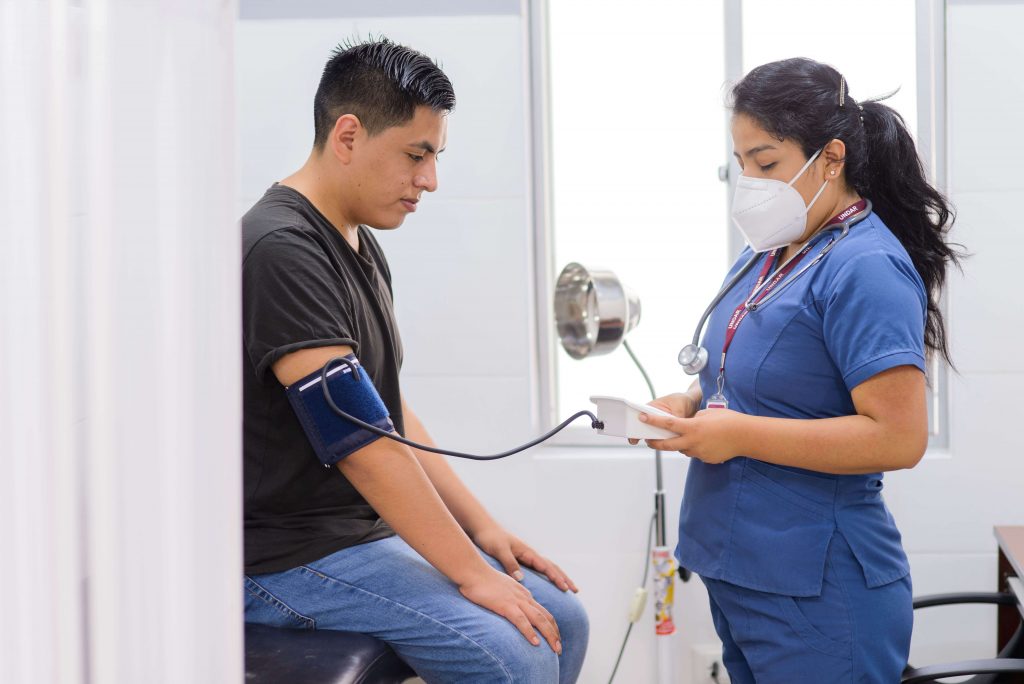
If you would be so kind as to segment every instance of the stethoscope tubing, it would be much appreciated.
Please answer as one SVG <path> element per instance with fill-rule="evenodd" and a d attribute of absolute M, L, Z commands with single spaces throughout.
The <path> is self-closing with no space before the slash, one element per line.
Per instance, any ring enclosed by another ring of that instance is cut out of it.
<path fill-rule="evenodd" d="M 762 300 L 756 301 L 757 295 L 768 285 L 768 279 L 748 297 L 743 306 L 752 312 L 765 305 L 796 280 L 805 272 L 817 263 L 842 239 L 849 233 L 849 225 L 839 224 L 843 226 L 840 235 L 831 239 L 814 258 L 792 276 L 781 283 Z M 787 260 L 787 264 L 783 264 L 780 269 L 784 268 L 795 256 Z"/>
<path fill-rule="evenodd" d="M 815 257 L 795 274 L 776 287 L 764 300 L 757 302 L 752 301 L 768 282 L 756 289 L 745 301 L 744 305 L 749 311 L 753 311 L 765 305 L 796 280 L 804 273 L 823 258 L 837 243 L 848 235 L 850 228 L 868 217 L 872 211 L 873 207 L 871 201 L 866 199 L 866 205 L 864 209 L 853 216 L 829 229 L 839 228 L 841 232 L 838 236 L 833 238 Z M 722 300 L 753 267 L 765 252 L 757 252 L 744 264 L 740 271 L 721 288 L 703 313 L 694 332 L 691 344 L 694 348 L 699 348 L 700 337 L 705 324 L 713 311 Z"/>

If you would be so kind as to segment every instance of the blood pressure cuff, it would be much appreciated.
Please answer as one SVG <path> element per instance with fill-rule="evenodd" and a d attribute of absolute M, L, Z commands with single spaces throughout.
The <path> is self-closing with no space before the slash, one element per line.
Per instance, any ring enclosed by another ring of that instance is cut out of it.
<path fill-rule="evenodd" d="M 319 460 L 329 468 L 345 457 L 376 440 L 380 436 L 352 422 L 335 412 L 327 402 L 323 389 L 322 368 L 303 378 L 286 388 L 288 398 Z M 326 378 L 327 386 L 334 404 L 342 411 L 382 430 L 396 432 L 389 413 L 372 382 L 353 354 L 345 357 L 352 365 L 338 362 L 332 366 Z"/>

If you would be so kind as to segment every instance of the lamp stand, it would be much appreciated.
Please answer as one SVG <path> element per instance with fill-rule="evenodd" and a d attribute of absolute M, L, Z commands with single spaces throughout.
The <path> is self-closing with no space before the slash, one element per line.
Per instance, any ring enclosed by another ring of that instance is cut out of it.
<path fill-rule="evenodd" d="M 662 452 L 656 449 L 655 456 L 656 486 L 655 495 L 655 545 L 651 550 L 654 590 L 655 624 L 658 678 L 659 684 L 670 684 L 675 681 L 672 675 L 673 671 L 672 652 L 669 636 L 675 633 L 676 629 L 672 614 L 674 598 L 674 578 L 678 566 L 671 549 L 667 544 L 666 520 L 662 465 Z M 644 378 L 653 400 L 658 397 L 647 373 L 629 345 L 628 341 L 623 340 L 622 344 Z"/>

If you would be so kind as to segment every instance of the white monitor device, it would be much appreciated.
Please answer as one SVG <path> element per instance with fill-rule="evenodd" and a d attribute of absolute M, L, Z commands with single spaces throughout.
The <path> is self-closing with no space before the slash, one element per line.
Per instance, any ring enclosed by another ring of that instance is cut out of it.
<path fill-rule="evenodd" d="M 679 435 L 668 430 L 650 425 L 640 421 L 639 416 L 641 412 L 651 415 L 670 417 L 673 415 L 652 406 L 630 401 L 619 397 L 596 395 L 590 397 L 590 401 L 597 406 L 598 419 L 604 423 L 604 428 L 597 431 L 601 435 L 638 439 L 665 439 L 677 437 Z"/>

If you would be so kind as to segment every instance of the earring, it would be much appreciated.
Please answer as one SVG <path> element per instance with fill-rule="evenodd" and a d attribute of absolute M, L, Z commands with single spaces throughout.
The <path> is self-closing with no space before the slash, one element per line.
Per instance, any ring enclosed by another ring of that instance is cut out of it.
<path fill-rule="evenodd" d="M 832 175 L 835 175 L 836 171 L 834 169 L 830 171 L 831 176 Z"/>

